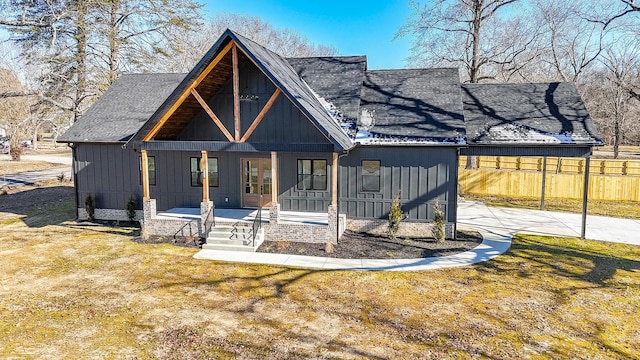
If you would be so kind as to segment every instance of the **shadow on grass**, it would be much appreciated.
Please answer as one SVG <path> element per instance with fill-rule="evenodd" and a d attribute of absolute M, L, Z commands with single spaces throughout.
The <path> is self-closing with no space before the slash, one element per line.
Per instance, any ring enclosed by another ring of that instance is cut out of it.
<path fill-rule="evenodd" d="M 624 254 L 622 249 L 631 245 L 617 244 L 608 244 L 607 251 L 603 251 L 593 248 L 590 244 L 600 244 L 602 243 L 588 240 L 584 241 L 574 239 L 565 239 L 563 244 L 538 241 L 532 236 L 515 236 L 509 251 L 504 256 L 519 260 L 529 261 L 536 267 L 542 267 L 550 270 L 553 275 L 571 279 L 580 280 L 602 287 L 616 287 L 615 283 L 610 282 L 618 270 L 629 271 L 640 271 L 640 261 L 630 258 Z M 506 271 L 515 270 L 504 262 L 482 262 L 479 267 L 491 268 L 497 271 Z M 515 269 L 520 277 L 528 277 L 540 274 L 534 267 L 519 268 Z"/>
<path fill-rule="evenodd" d="M 69 186 L 53 186 L 49 187 L 39 187 L 10 194 L 0 195 L 0 212 L 12 213 L 20 216 L 22 221 L 29 227 L 36 228 L 52 225 L 57 225 L 75 218 L 74 199 L 73 187 Z"/>

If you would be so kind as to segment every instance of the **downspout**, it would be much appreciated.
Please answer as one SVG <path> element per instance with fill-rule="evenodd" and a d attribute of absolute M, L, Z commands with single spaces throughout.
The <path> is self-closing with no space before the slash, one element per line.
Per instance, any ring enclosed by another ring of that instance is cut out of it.
<path fill-rule="evenodd" d="M 337 185 L 336 183 L 337 190 L 336 213 L 336 244 L 338 243 L 340 234 L 340 164 L 340 158 L 344 157 L 348 155 L 350 150 L 345 150 L 338 156 L 337 163 L 337 167 L 336 171 L 338 172 L 337 179 Z M 345 225 L 346 228 L 346 222 Z"/>
<path fill-rule="evenodd" d="M 79 205 L 79 198 L 77 178 L 77 167 L 76 162 L 77 156 L 76 158 L 77 152 L 76 145 L 74 144 L 69 143 L 66 145 L 72 149 L 72 170 L 74 186 L 75 208 L 75 213 L 76 215 L 75 220 L 79 219 L 78 213 Z"/>
<path fill-rule="evenodd" d="M 459 181 L 459 166 L 460 152 L 461 148 L 457 146 L 456 151 L 456 161 L 454 165 L 455 169 L 455 184 L 453 198 L 454 196 L 454 201 L 453 214 L 455 221 L 453 222 L 452 237 L 455 240 L 457 240 L 457 223 L 458 219 L 457 217 L 458 213 L 459 187 L 460 186 Z"/>

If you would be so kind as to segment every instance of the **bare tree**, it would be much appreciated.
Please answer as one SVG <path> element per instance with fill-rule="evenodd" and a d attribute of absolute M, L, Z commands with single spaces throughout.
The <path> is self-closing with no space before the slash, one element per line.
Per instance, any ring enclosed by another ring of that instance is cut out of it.
<path fill-rule="evenodd" d="M 599 61 L 603 66 L 589 85 L 596 93 L 590 94 L 589 103 L 596 119 L 600 124 L 602 129 L 611 135 L 611 142 L 613 146 L 614 158 L 618 158 L 619 148 L 627 136 L 631 137 L 638 129 L 634 128 L 633 115 L 637 115 L 638 103 L 629 93 L 629 88 L 637 84 L 640 73 L 640 52 L 638 39 L 627 39 L 626 41 L 620 42 L 605 51 L 602 57 Z"/>
<path fill-rule="evenodd" d="M 206 20 L 204 25 L 198 30 L 175 36 L 174 52 L 167 62 L 157 64 L 157 71 L 187 72 L 196 64 L 213 43 L 226 29 L 230 29 L 264 46 L 285 57 L 326 56 L 331 56 L 337 54 L 337 49 L 331 45 L 314 44 L 304 36 L 292 30 L 277 28 L 259 17 L 239 14 L 220 14 Z"/>
<path fill-rule="evenodd" d="M 526 22 L 516 17 L 508 19 L 502 14 L 520 0 L 437 0 L 422 5 L 417 1 L 411 1 L 412 13 L 406 24 L 401 28 L 396 36 L 413 35 L 412 61 L 414 65 L 462 66 L 465 76 L 465 80 L 471 83 L 477 83 L 484 80 L 495 80 L 499 73 L 508 78 L 520 70 L 520 57 L 532 58 L 531 53 L 527 51 L 536 40 L 538 32 L 525 26 Z M 476 168 L 475 157 L 468 156 L 466 168 Z"/>
<path fill-rule="evenodd" d="M 610 24 L 619 19 L 627 16 L 631 14 L 636 14 L 640 13 L 640 4 L 635 0 L 619 0 L 618 7 L 614 7 L 612 15 L 607 17 L 603 20 L 598 20 L 607 28 Z"/>
<path fill-rule="evenodd" d="M 12 35 L 12 41 L 21 48 L 23 55 L 20 60 L 33 64 L 41 70 L 34 87 L 30 92 L 37 95 L 48 107 L 54 107 L 68 114 L 74 122 L 98 95 L 112 83 L 120 72 L 129 69 L 143 71 L 147 65 L 158 61 L 142 54 L 162 55 L 171 42 L 167 37 L 169 28 L 190 29 L 199 17 L 197 4 L 190 0 L 1 0 L 6 9 L 5 18 L 1 18 L 0 22 Z"/>
<path fill-rule="evenodd" d="M 568 0 L 560 2 L 553 0 L 535 0 L 534 5 L 539 18 L 535 20 L 544 31 L 547 45 L 541 66 L 548 69 L 549 77 L 545 79 L 538 79 L 545 81 L 560 81 L 577 83 L 582 74 L 594 64 L 604 49 L 605 45 L 604 41 L 607 31 L 602 24 L 592 22 L 587 20 L 586 15 L 598 12 L 598 4 L 594 2 L 588 2 L 576 0 Z"/>
<path fill-rule="evenodd" d="M 521 17 L 511 14 L 507 17 L 504 13 L 513 7 L 522 0 L 438 0 L 422 5 L 417 1 L 410 2 L 412 13 L 406 24 L 400 29 L 396 36 L 413 36 L 413 44 L 411 62 L 414 65 L 462 66 L 465 76 L 465 81 L 472 83 L 495 79 L 499 72 L 508 77 L 517 71 L 520 57 L 531 58 L 531 53 L 526 53 L 537 39 L 538 31 Z"/>
<path fill-rule="evenodd" d="M 21 141 L 28 138 L 32 120 L 31 113 L 31 107 L 35 102 L 33 98 L 29 97 L 12 97 L 10 98 L 0 98 L 0 127 L 4 128 L 10 138 L 11 156 L 13 160 L 20 160 L 21 150 Z M 0 93 L 11 92 L 20 92 L 24 91 L 24 87 L 13 72 L 7 69 L 0 68 Z"/>

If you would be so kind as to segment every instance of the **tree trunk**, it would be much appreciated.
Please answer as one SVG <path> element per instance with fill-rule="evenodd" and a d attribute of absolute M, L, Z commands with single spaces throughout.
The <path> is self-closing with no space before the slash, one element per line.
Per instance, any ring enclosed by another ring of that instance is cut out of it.
<path fill-rule="evenodd" d="M 615 120 L 614 127 L 614 140 L 613 147 L 614 159 L 618 159 L 619 155 L 620 135 L 620 120 L 617 115 Z"/>
<path fill-rule="evenodd" d="M 83 101 L 86 93 L 87 81 L 87 30 L 88 32 L 86 19 L 88 11 L 88 8 L 86 0 L 79 0 L 77 3 L 77 20 L 76 18 L 77 31 L 75 35 L 77 40 L 76 59 L 77 66 L 76 73 L 76 77 L 77 81 L 76 86 L 76 91 L 73 108 L 73 122 L 75 123 L 79 118 L 81 111 L 81 104 Z"/>
<path fill-rule="evenodd" d="M 109 58 L 109 85 L 113 84 L 117 80 L 118 74 L 118 66 L 117 62 L 118 50 L 118 38 L 117 40 L 118 32 L 118 11 L 120 0 L 112 0 L 111 3 L 110 13 L 109 32 L 109 51 L 110 49 Z"/>

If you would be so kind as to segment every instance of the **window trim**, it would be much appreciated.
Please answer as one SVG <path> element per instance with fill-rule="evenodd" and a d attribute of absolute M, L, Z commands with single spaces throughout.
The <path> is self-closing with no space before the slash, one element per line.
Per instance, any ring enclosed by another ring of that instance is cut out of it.
<path fill-rule="evenodd" d="M 201 157 L 191 157 L 189 162 L 190 166 L 190 181 L 191 187 L 202 187 L 202 180 L 200 166 Z M 208 161 L 215 160 L 217 167 L 216 165 L 218 171 L 211 171 L 209 166 L 209 173 L 208 171 L 209 181 L 209 187 L 219 187 L 219 175 L 220 171 L 219 166 L 219 161 L 218 157 L 208 157 Z M 193 159 L 195 159 L 197 168 L 195 172 L 192 170 Z M 215 184 L 211 181 L 212 177 L 212 174 L 216 174 L 217 181 Z M 197 181 L 198 183 L 194 185 L 193 178 L 194 173 L 197 174 Z"/>
<path fill-rule="evenodd" d="M 297 159 L 296 166 L 297 166 L 296 177 L 296 191 L 328 191 L 328 163 L 329 163 L 327 159 L 314 159 L 305 158 L 301 159 Z M 300 186 L 302 183 L 300 180 L 302 176 L 310 176 L 311 181 L 310 188 L 307 189 Z M 324 174 L 315 174 L 314 171 L 316 162 L 324 162 Z M 301 161 L 310 161 L 310 173 L 306 174 L 303 172 L 304 170 L 300 168 Z M 324 178 L 323 184 L 324 184 L 323 188 L 315 188 L 314 186 L 316 178 Z"/>
<path fill-rule="evenodd" d="M 156 177 L 157 179 L 156 174 L 157 170 L 148 170 L 149 178 L 149 186 L 156 186 L 157 184 Z M 142 157 L 138 155 L 139 163 L 139 184 L 142 185 Z M 148 168 L 153 161 L 154 169 L 156 169 L 156 167 L 155 156 L 147 156 L 147 160 Z"/>
<path fill-rule="evenodd" d="M 380 160 L 362 159 L 360 164 L 361 168 L 361 174 L 360 172 L 361 182 L 361 187 L 360 192 L 365 193 L 380 193 L 382 189 L 382 166 Z M 377 170 L 378 174 L 377 175 L 365 174 L 364 170 L 364 162 L 377 162 L 378 168 Z M 364 182 L 365 177 L 378 177 L 378 185 L 377 190 L 365 189 L 365 180 Z"/>

